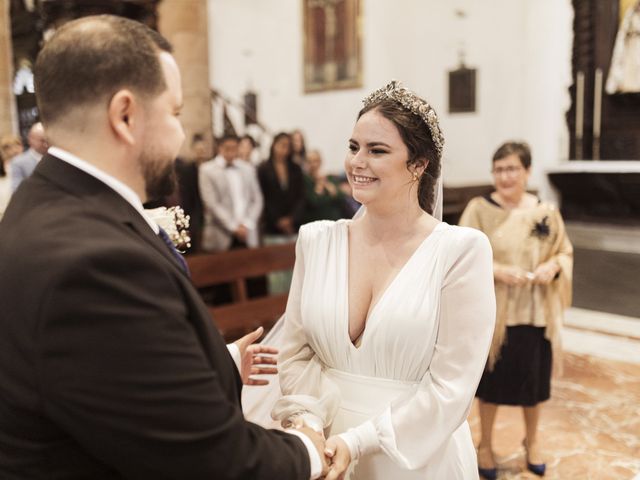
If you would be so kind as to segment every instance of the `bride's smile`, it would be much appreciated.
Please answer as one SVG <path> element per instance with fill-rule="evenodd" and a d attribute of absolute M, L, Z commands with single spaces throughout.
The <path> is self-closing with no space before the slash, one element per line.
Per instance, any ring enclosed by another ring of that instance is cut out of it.
<path fill-rule="evenodd" d="M 371 184 L 377 180 L 377 178 L 373 177 L 360 175 L 352 174 L 352 177 L 354 186 L 367 186 Z"/>

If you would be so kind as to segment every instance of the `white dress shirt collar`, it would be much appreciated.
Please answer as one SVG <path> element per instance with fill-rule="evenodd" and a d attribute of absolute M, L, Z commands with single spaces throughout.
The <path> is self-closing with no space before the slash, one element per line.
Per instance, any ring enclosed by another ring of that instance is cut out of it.
<path fill-rule="evenodd" d="M 90 175 L 105 184 L 117 193 L 137 210 L 142 217 L 154 232 L 155 234 L 159 234 L 159 227 L 145 212 L 141 201 L 138 195 L 129 187 L 119 180 L 84 160 L 58 147 L 50 147 L 48 153 Z"/>

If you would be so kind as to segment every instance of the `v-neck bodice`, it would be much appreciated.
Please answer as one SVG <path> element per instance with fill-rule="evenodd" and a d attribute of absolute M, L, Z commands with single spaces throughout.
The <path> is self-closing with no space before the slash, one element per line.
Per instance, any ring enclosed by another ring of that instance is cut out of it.
<path fill-rule="evenodd" d="M 353 344 L 349 335 L 349 220 L 334 222 L 317 222 L 305 228 L 315 228 L 312 241 L 304 244 L 304 277 L 301 295 L 301 309 L 303 326 L 313 349 L 328 367 L 359 374 L 402 380 L 415 380 L 422 377 L 428 367 L 432 346 L 435 341 L 444 259 L 440 252 L 449 227 L 446 223 L 439 224 L 420 244 L 386 287 L 368 314 L 358 348 Z"/>
<path fill-rule="evenodd" d="M 376 309 L 384 300 L 388 292 L 393 289 L 394 285 L 398 282 L 400 282 L 405 270 L 410 270 L 413 259 L 420 254 L 420 251 L 425 248 L 432 234 L 437 232 L 443 224 L 439 223 L 418 245 L 410 255 L 401 267 L 393 276 L 384 288 L 376 300 L 372 303 L 369 306 L 361 333 L 356 340 L 352 340 L 350 334 L 351 327 L 350 322 L 350 303 L 349 299 L 350 279 L 350 259 L 349 255 L 350 249 L 350 239 L 349 228 L 350 220 L 345 220 L 340 223 L 345 226 L 346 234 L 343 236 L 346 242 L 345 248 L 346 256 L 342 261 L 346 266 L 345 272 L 347 289 L 346 296 L 346 331 L 351 345 L 355 348 L 361 348 L 370 320 L 375 317 Z"/>

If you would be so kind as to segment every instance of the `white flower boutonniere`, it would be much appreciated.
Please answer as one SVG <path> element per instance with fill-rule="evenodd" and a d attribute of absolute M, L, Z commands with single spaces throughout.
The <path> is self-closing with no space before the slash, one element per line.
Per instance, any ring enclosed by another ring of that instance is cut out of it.
<path fill-rule="evenodd" d="M 165 230 L 177 249 L 183 254 L 191 246 L 191 240 L 188 229 L 190 219 L 189 215 L 186 215 L 180 206 L 170 207 L 171 208 L 162 207 L 145 210 L 148 215 L 163 229 Z"/>

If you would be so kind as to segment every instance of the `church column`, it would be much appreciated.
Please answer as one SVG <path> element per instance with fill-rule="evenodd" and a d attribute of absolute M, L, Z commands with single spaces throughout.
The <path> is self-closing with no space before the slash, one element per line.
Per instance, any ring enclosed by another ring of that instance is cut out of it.
<path fill-rule="evenodd" d="M 15 132 L 15 111 L 14 98 L 12 94 L 13 60 L 11 38 L 9 0 L 0 0 L 0 135 Z"/>
<path fill-rule="evenodd" d="M 212 120 L 209 78 L 208 31 L 207 0 L 163 0 L 158 7 L 158 31 L 174 45 L 174 55 L 181 71 L 184 100 L 184 107 L 181 119 L 185 130 L 186 138 L 182 151 L 183 156 L 188 156 L 191 139 L 194 133 L 202 133 L 210 145 L 212 132 Z"/>

